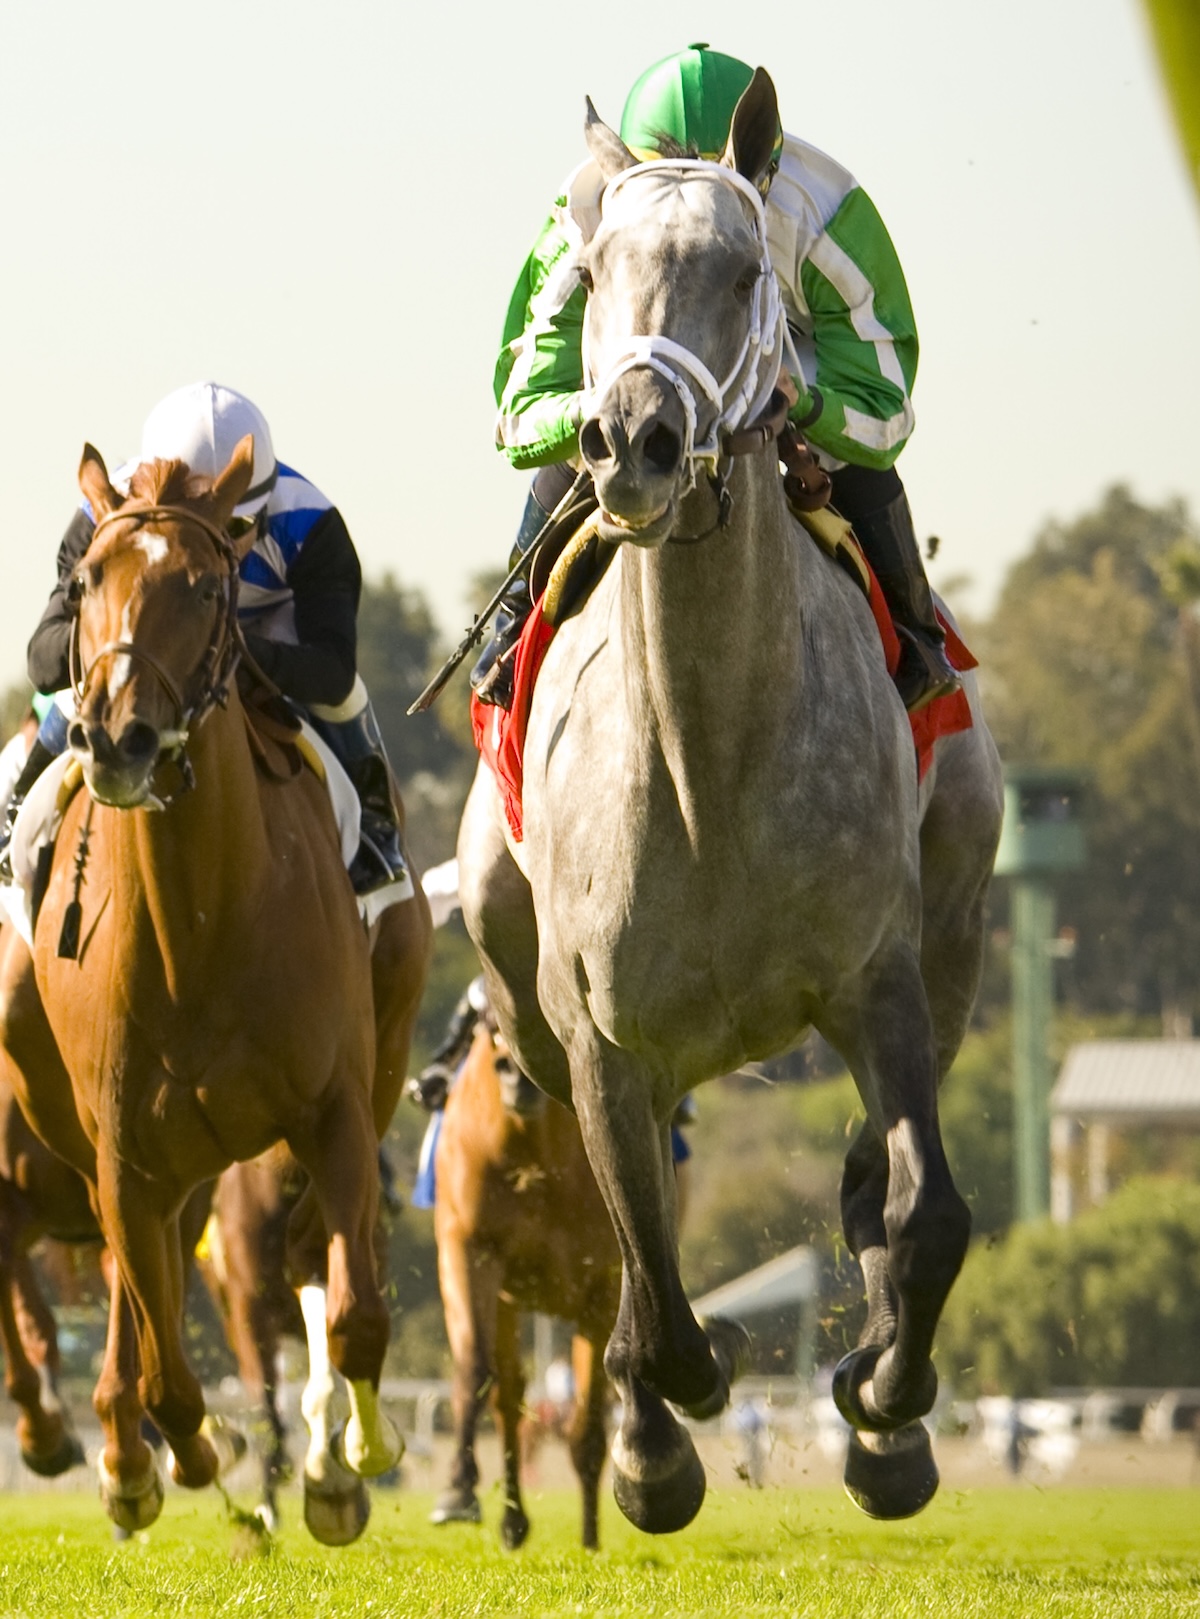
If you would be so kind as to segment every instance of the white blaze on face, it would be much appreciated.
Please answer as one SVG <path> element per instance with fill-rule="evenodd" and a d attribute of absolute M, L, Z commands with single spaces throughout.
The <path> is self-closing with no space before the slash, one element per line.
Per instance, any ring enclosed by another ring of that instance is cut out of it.
<path fill-rule="evenodd" d="M 149 530 L 143 529 L 139 534 L 135 542 L 136 546 L 142 551 L 151 565 L 161 562 L 167 557 L 169 547 L 167 539 L 162 535 Z"/>
<path fill-rule="evenodd" d="M 109 682 L 109 694 L 114 696 L 123 689 L 131 678 L 133 667 L 131 658 L 123 653 L 114 660 Z M 128 601 L 123 609 L 118 639 L 123 642 L 130 642 L 132 634 L 132 614 L 131 605 Z"/>

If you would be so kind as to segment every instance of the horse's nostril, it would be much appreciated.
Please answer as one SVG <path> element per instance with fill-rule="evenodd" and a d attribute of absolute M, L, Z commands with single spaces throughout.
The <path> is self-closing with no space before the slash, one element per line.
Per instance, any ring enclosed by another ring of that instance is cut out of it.
<path fill-rule="evenodd" d="M 85 727 L 79 720 L 75 720 L 69 725 L 67 733 L 67 746 L 73 753 L 87 749 L 87 733 Z"/>
<path fill-rule="evenodd" d="M 592 418 L 583 425 L 580 434 L 580 448 L 583 455 L 589 463 L 597 463 L 610 459 L 612 453 L 610 445 L 598 418 Z"/>
<path fill-rule="evenodd" d="M 119 747 L 120 753 L 131 763 L 148 761 L 156 756 L 159 748 L 159 738 L 157 730 L 147 722 L 134 720 L 128 725 L 122 735 Z"/>
<path fill-rule="evenodd" d="M 655 425 L 647 436 L 642 447 L 644 457 L 657 472 L 670 474 L 679 464 L 682 446 L 678 434 L 662 423 Z"/>

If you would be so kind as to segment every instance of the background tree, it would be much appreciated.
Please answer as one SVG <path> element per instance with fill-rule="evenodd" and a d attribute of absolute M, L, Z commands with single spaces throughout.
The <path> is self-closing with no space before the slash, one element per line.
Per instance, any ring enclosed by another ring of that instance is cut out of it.
<path fill-rule="evenodd" d="M 989 717 L 1004 759 L 1081 768 L 1089 773 L 1087 869 L 1060 885 L 1062 919 L 1078 929 L 1078 953 L 1071 976 L 1072 995 L 1085 1010 L 1159 1012 L 1174 1033 L 1193 1011 L 1200 946 L 1200 774 L 1192 741 L 1193 712 L 1180 642 L 1178 558 L 1197 544 L 1197 533 L 1180 501 L 1149 509 L 1120 487 L 1110 490 L 1095 510 L 1066 525 L 1048 524 L 1030 552 L 1010 569 L 994 613 L 977 631 Z"/>
<path fill-rule="evenodd" d="M 467 718 L 465 676 L 455 679 L 432 709 L 409 718 L 407 710 L 440 665 L 446 651 L 423 594 L 403 588 L 389 572 L 378 582 L 365 582 L 358 620 L 359 669 L 370 693 L 405 802 L 411 847 L 418 864 L 423 867 L 448 859 L 454 852 L 458 822 L 476 761 Z"/>
<path fill-rule="evenodd" d="M 1015 1227 L 1002 1242 L 975 1244 L 948 1302 L 939 1333 L 938 1364 L 964 1394 L 1003 1392 L 1019 1396 L 1043 1395 L 1056 1387 L 1111 1386 L 1192 1387 L 1197 1381 L 1197 1346 L 1200 1342 L 1200 1186 L 1163 1178 L 1132 1180 L 1100 1208 L 1090 1210 L 1065 1227 L 1045 1222 Z"/>

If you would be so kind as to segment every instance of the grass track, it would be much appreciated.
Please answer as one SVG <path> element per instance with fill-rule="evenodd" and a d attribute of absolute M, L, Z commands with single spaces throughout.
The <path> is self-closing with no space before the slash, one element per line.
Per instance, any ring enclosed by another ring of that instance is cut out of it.
<path fill-rule="evenodd" d="M 298 1524 L 298 1500 L 286 1497 L 286 1523 L 270 1555 L 247 1554 L 246 1533 L 233 1528 L 215 1497 L 171 1492 L 162 1518 L 149 1535 L 115 1547 L 98 1504 L 86 1494 L 0 1497 L 0 1614 L 32 1619 L 48 1616 L 307 1616 L 371 1619 L 453 1619 L 478 1615 L 586 1615 L 604 1619 L 735 1619 L 795 1615 L 824 1619 L 1041 1619 L 1200 1619 L 1200 1491 L 996 1489 L 941 1495 L 920 1519 L 893 1527 L 869 1523 L 833 1491 L 712 1492 L 697 1523 L 681 1535 L 653 1541 L 624 1526 L 610 1500 L 603 1503 L 603 1552 L 591 1558 L 577 1548 L 576 1498 L 566 1492 L 528 1497 L 534 1535 L 516 1556 L 502 1553 L 496 1538 L 497 1496 L 488 1496 L 485 1528 L 432 1529 L 425 1521 L 431 1498 L 417 1493 L 377 1494 L 371 1525 L 359 1544 L 338 1553 L 317 1547 Z"/>

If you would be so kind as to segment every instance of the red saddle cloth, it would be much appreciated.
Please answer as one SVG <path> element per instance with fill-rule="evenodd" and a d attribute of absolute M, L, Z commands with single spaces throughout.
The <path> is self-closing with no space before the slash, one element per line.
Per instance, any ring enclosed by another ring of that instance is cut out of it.
<path fill-rule="evenodd" d="M 515 656 L 512 711 L 479 702 L 473 693 L 469 704 L 476 747 L 496 778 L 503 796 L 506 818 L 515 840 L 522 841 L 523 750 L 536 678 L 556 627 L 543 620 L 540 597 L 523 631 Z M 937 739 L 971 728 L 973 722 L 967 697 L 962 689 L 932 702 L 909 716 L 915 744 L 919 781 L 926 774 Z M 900 660 L 900 643 L 879 583 L 872 572 L 870 605 L 878 628 L 889 674 L 894 676 Z M 944 616 L 938 614 L 946 635 L 946 653 L 954 668 L 962 673 L 977 666 L 977 661 Z"/>

